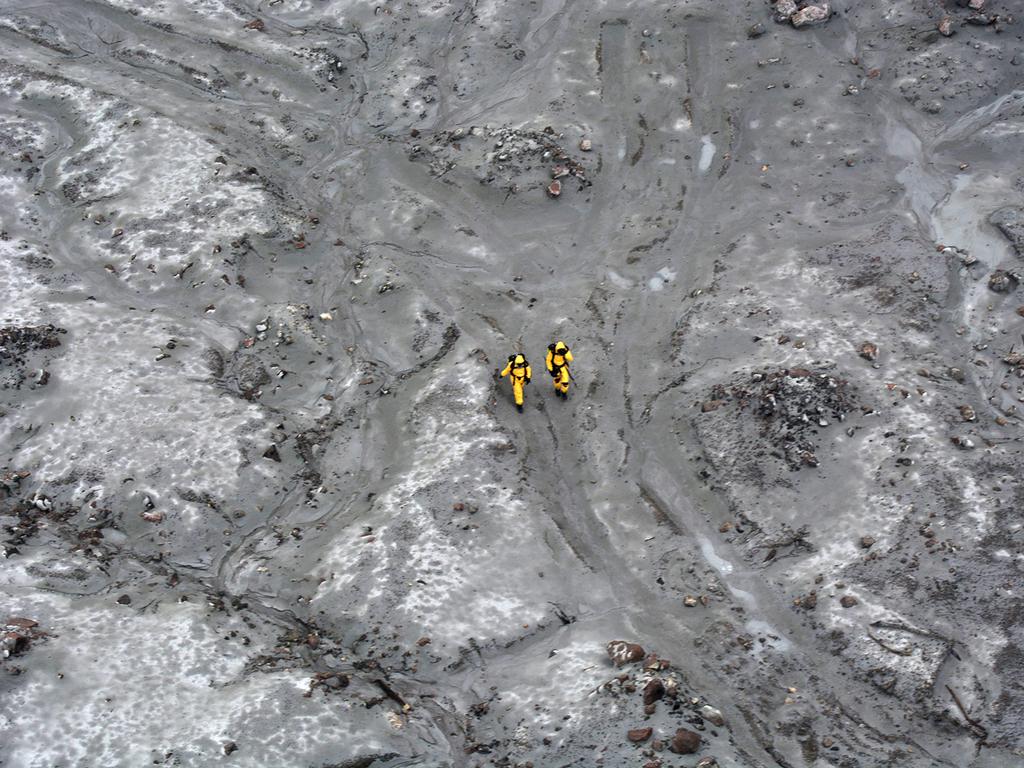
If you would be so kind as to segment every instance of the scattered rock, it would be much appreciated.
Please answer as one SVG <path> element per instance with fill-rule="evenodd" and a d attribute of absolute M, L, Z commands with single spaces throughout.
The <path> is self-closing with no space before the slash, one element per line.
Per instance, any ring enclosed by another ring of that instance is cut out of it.
<path fill-rule="evenodd" d="M 709 400 L 702 403 L 701 407 L 702 413 L 707 413 L 713 411 L 722 406 L 726 404 L 726 400 Z"/>
<path fill-rule="evenodd" d="M 703 705 L 700 711 L 702 718 L 716 726 L 721 727 L 725 725 L 725 719 L 721 711 L 709 705 Z"/>
<path fill-rule="evenodd" d="M 747 31 L 747 35 L 749 39 L 755 39 L 763 36 L 766 32 L 765 26 L 759 22 L 749 27 Z"/>
<path fill-rule="evenodd" d="M 989 279 L 988 286 L 991 291 L 998 293 L 1005 293 L 1015 289 L 1018 282 L 1016 276 L 1005 270 L 997 269 L 992 274 Z"/>
<path fill-rule="evenodd" d="M 989 216 L 989 222 L 996 226 L 1011 243 L 1018 255 L 1024 256 L 1024 208 L 1010 206 L 998 209 Z"/>
<path fill-rule="evenodd" d="M 116 603 L 123 605 L 130 605 L 132 601 L 131 597 L 127 594 L 123 594 L 117 598 Z"/>
<path fill-rule="evenodd" d="M 419 638 L 416 643 L 418 647 L 423 647 L 431 643 L 431 639 L 425 636 Z"/>
<path fill-rule="evenodd" d="M 699 749 L 701 742 L 701 737 L 698 733 L 684 728 L 680 728 L 676 732 L 672 739 L 669 749 L 676 754 L 693 754 Z"/>
<path fill-rule="evenodd" d="M 592 140 L 585 138 L 580 141 L 579 146 L 580 150 L 586 152 L 592 151 Z"/>
<path fill-rule="evenodd" d="M 977 421 L 976 411 L 969 405 L 962 405 L 958 409 L 963 421 L 968 422 L 973 422 Z"/>
<path fill-rule="evenodd" d="M 265 28 L 265 22 L 259 18 L 255 18 L 244 25 L 245 29 L 250 29 L 258 31 L 263 31 Z"/>
<path fill-rule="evenodd" d="M 955 32 L 952 25 L 952 20 L 949 16 L 945 16 L 938 22 L 937 29 L 941 35 L 948 37 L 952 36 Z"/>
<path fill-rule="evenodd" d="M 159 523 L 163 521 L 164 515 L 162 512 L 150 510 L 151 511 L 146 511 L 141 514 L 142 519 L 151 523 Z"/>
<path fill-rule="evenodd" d="M 644 705 L 649 705 L 654 703 L 663 698 L 665 691 L 665 686 L 660 678 L 652 678 L 645 686 L 643 692 L 643 701 Z"/>
<path fill-rule="evenodd" d="M 858 347 L 858 354 L 863 358 L 869 361 L 876 361 L 878 354 L 878 349 L 877 345 L 871 342 L 865 341 Z"/>
<path fill-rule="evenodd" d="M 840 599 L 840 603 L 843 608 L 850 608 L 859 604 L 859 600 L 855 597 L 851 595 L 845 595 Z"/>
<path fill-rule="evenodd" d="M 715 757 L 709 756 L 703 758 L 696 764 L 695 768 L 718 768 L 719 764 Z"/>
<path fill-rule="evenodd" d="M 617 640 L 607 643 L 606 650 L 610 658 L 615 665 L 620 667 L 625 664 L 640 661 L 645 657 L 645 652 L 641 645 L 620 640 Z"/>
<path fill-rule="evenodd" d="M 238 748 L 236 743 L 233 741 L 229 741 L 224 743 L 222 748 L 225 755 L 230 755 L 235 752 L 236 752 Z"/>
<path fill-rule="evenodd" d="M 876 543 L 876 539 L 873 536 L 867 535 L 861 537 L 860 542 L 860 547 L 864 549 L 869 549 Z"/>
<path fill-rule="evenodd" d="M 559 197 L 561 193 L 562 189 L 562 185 L 560 181 L 556 179 L 550 183 L 547 187 L 547 193 L 550 197 L 555 198 Z"/>
<path fill-rule="evenodd" d="M 797 597 L 794 601 L 794 606 L 809 610 L 815 610 L 817 603 L 817 592 L 813 590 L 806 595 Z"/>
<path fill-rule="evenodd" d="M 282 461 L 279 451 L 276 444 L 273 444 L 264 451 L 262 455 L 263 457 L 279 463 Z"/>
<path fill-rule="evenodd" d="M 653 729 L 649 726 L 644 728 L 640 728 L 629 730 L 627 733 L 627 739 L 633 743 L 642 743 L 648 740 L 653 733 Z"/>
<path fill-rule="evenodd" d="M 774 13 L 773 18 L 778 23 L 786 23 L 797 11 L 797 5 L 795 0 L 777 0 L 774 4 Z"/>
<path fill-rule="evenodd" d="M 819 5 L 808 5 L 801 9 L 791 16 L 790 20 L 794 28 L 799 28 L 823 23 L 827 21 L 831 14 L 829 3 L 823 3 Z"/>

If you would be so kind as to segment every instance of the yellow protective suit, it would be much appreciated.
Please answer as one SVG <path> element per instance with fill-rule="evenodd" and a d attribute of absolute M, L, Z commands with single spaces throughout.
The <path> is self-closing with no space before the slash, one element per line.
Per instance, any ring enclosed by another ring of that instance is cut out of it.
<path fill-rule="evenodd" d="M 509 355 L 508 363 L 501 373 L 501 377 L 509 376 L 512 384 L 515 403 L 518 410 L 522 413 L 524 398 L 524 386 L 530 382 L 532 377 L 532 368 L 522 354 Z"/>
<path fill-rule="evenodd" d="M 556 394 L 565 399 L 567 396 L 571 375 L 568 364 L 573 361 L 572 353 L 564 342 L 559 341 L 549 345 L 546 357 L 546 366 L 553 379 Z"/>

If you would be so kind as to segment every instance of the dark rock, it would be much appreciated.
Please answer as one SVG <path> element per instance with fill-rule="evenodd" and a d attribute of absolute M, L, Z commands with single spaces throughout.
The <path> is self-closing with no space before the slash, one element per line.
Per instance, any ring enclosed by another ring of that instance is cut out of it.
<path fill-rule="evenodd" d="M 627 733 L 627 737 L 630 742 L 637 743 L 642 743 L 648 740 L 651 736 L 653 732 L 653 729 L 649 727 L 640 728 L 629 730 Z"/>
<path fill-rule="evenodd" d="M 130 605 L 132 601 L 131 597 L 127 594 L 123 594 L 117 598 L 116 603 L 123 605 Z"/>
<path fill-rule="evenodd" d="M 263 457 L 274 461 L 280 463 L 281 459 L 278 449 L 276 445 L 272 445 L 266 449 L 263 454 Z"/>
<path fill-rule="evenodd" d="M 997 269 L 992 274 L 989 279 L 988 286 L 991 291 L 998 293 L 1005 293 L 1015 289 L 1018 282 L 1016 277 L 1005 270 Z"/>
<path fill-rule="evenodd" d="M 238 750 L 237 744 L 233 741 L 229 741 L 224 743 L 222 748 L 225 755 L 230 755 Z"/>
<path fill-rule="evenodd" d="M 672 739 L 669 749 L 676 754 L 693 754 L 699 749 L 701 742 L 701 736 L 697 733 L 688 729 L 680 728 L 676 732 Z"/>
<path fill-rule="evenodd" d="M 989 216 L 989 222 L 996 226 L 1011 243 L 1018 255 L 1024 256 L 1024 208 L 1010 206 L 998 209 Z"/>
<path fill-rule="evenodd" d="M 759 22 L 748 28 L 747 35 L 749 39 L 755 39 L 760 37 L 766 33 L 766 29 L 764 25 Z"/>
<path fill-rule="evenodd" d="M 606 650 L 610 658 L 616 666 L 622 666 L 625 664 L 640 661 L 645 657 L 644 649 L 640 645 L 620 640 L 617 640 L 608 642 Z"/>
<path fill-rule="evenodd" d="M 861 537 L 860 542 L 861 548 L 868 549 L 876 543 L 876 540 L 873 536 L 867 535 Z"/>
<path fill-rule="evenodd" d="M 643 692 L 643 701 L 645 705 L 649 705 L 659 700 L 664 696 L 665 690 L 665 686 L 660 678 L 652 678 L 645 686 Z"/>
<path fill-rule="evenodd" d="M 857 598 L 851 595 L 845 595 L 841 598 L 840 603 L 843 608 L 850 608 L 857 605 L 859 601 Z"/>

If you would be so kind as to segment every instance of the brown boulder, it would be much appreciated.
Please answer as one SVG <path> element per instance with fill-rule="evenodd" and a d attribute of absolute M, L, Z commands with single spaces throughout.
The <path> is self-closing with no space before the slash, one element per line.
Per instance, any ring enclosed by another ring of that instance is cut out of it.
<path fill-rule="evenodd" d="M 640 743 L 644 742 L 652 736 L 653 728 L 647 727 L 645 728 L 640 728 L 629 730 L 627 733 L 627 737 L 630 742 L 636 743 Z"/>
<path fill-rule="evenodd" d="M 645 705 L 650 705 L 661 699 L 664 695 L 665 691 L 665 686 L 660 678 L 652 678 L 646 685 L 643 691 L 643 701 Z"/>
<path fill-rule="evenodd" d="M 693 754 L 699 749 L 701 742 L 700 734 L 680 727 L 676 732 L 672 739 L 669 749 L 673 752 L 679 754 Z"/>
<path fill-rule="evenodd" d="M 625 664 L 640 661 L 645 657 L 645 652 L 641 645 L 620 640 L 615 640 L 608 643 L 605 649 L 615 666 L 622 666 Z"/>

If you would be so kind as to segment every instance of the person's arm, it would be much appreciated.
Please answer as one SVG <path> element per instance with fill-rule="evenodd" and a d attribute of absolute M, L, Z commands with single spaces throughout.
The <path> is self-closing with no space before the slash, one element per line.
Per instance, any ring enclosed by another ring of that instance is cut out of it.
<path fill-rule="evenodd" d="M 532 376 L 532 370 L 531 366 L 527 365 L 526 368 L 526 383 L 530 383 Z"/>
<path fill-rule="evenodd" d="M 499 376 L 504 377 L 510 374 L 512 365 L 512 362 L 510 361 L 501 372 Z"/>
<path fill-rule="evenodd" d="M 548 372 L 553 372 L 553 351 L 549 348 L 546 355 L 545 362 Z"/>
<path fill-rule="evenodd" d="M 567 349 L 567 350 L 564 357 L 565 357 L 566 362 L 571 362 L 573 361 L 573 357 L 571 351 Z"/>

